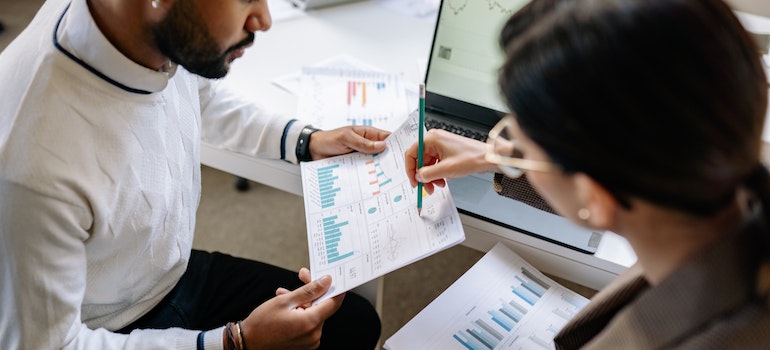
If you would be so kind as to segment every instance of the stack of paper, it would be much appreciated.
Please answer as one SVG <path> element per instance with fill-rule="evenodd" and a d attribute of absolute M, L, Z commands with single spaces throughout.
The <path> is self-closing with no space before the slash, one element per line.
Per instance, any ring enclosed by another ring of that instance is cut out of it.
<path fill-rule="evenodd" d="M 502 243 L 499 243 L 445 291 L 383 344 L 389 350 L 415 349 L 428 350 L 433 349 L 439 350 L 554 349 L 553 337 L 574 315 L 588 303 L 587 299 L 555 282 L 538 271 Z"/>

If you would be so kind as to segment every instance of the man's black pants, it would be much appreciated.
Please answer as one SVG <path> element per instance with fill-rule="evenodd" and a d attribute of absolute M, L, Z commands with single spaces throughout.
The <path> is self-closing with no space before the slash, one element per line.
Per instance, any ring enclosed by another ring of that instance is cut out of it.
<path fill-rule="evenodd" d="M 134 329 L 162 329 L 174 327 L 196 330 L 207 330 L 221 327 L 228 322 L 242 320 L 248 316 L 258 305 L 275 296 L 275 290 L 279 287 L 293 290 L 303 285 L 296 272 L 259 262 L 235 257 L 217 252 L 211 253 L 193 249 L 187 270 L 173 290 L 156 307 L 136 321 L 117 332 L 128 333 Z M 365 298 L 348 291 L 339 310 L 324 323 L 320 349 L 374 349 L 380 335 L 381 327 L 380 319 L 372 305 Z"/>

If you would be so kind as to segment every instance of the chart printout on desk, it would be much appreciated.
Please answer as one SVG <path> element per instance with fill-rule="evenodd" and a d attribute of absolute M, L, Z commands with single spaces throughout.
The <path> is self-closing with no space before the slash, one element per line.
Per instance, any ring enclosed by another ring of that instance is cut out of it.
<path fill-rule="evenodd" d="M 434 194 L 424 197 L 421 217 L 417 212 L 417 192 L 410 184 L 404 168 L 404 152 L 418 140 L 418 113 L 411 113 L 403 124 L 386 139 L 386 149 L 383 153 L 366 155 L 358 152 L 300 164 L 306 219 L 311 276 L 313 280 L 331 274 L 332 285 L 327 293 L 315 302 L 335 296 L 392 271 L 462 242 L 465 236 L 460 218 L 448 187 L 436 187 Z"/>
<path fill-rule="evenodd" d="M 300 89 L 297 113 L 317 128 L 328 130 L 349 125 L 358 125 L 371 126 L 390 131 L 394 130 L 402 124 L 409 111 L 407 90 L 400 74 L 369 70 L 370 71 L 343 69 L 328 67 L 304 67 L 300 79 Z"/>
<path fill-rule="evenodd" d="M 414 349 L 427 350 L 519 350 L 523 349 L 548 350 L 555 348 L 553 338 L 575 314 L 588 304 L 588 299 L 547 277 L 502 243 L 498 243 L 465 273 L 384 343 L 384 348 L 388 350 Z"/>

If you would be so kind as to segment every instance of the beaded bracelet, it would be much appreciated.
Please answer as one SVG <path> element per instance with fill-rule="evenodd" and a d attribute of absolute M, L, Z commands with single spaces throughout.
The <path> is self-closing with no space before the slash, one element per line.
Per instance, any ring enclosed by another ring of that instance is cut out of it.
<path fill-rule="evenodd" d="M 228 348 L 231 350 L 245 350 L 243 344 L 240 340 L 241 335 L 240 331 L 240 327 L 234 332 L 232 327 L 237 327 L 237 323 L 229 322 L 225 328 L 226 331 Z"/>
<path fill-rule="evenodd" d="M 238 329 L 238 336 L 241 346 L 241 350 L 247 350 L 247 345 L 246 347 L 245 339 L 243 333 L 242 321 L 238 321 L 236 324 L 236 325 Z"/>

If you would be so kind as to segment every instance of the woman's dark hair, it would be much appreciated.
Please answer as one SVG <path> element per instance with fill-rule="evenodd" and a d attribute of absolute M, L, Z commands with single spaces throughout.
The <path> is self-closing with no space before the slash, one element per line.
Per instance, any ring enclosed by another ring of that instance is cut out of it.
<path fill-rule="evenodd" d="M 499 83 L 505 99 L 523 131 L 568 173 L 583 172 L 595 179 L 616 196 L 621 204 L 630 209 L 629 198 L 634 197 L 695 215 L 708 216 L 718 211 L 734 198 L 739 188 L 749 189 L 764 208 L 765 228 L 770 224 L 770 176 L 761 161 L 762 134 L 767 104 L 768 85 L 757 46 L 728 6 L 720 0 L 534 0 L 511 17 L 502 30 L 500 41 L 507 58 L 501 70 Z M 757 272 L 757 292 L 770 307 L 770 254 L 767 249 L 770 234 L 756 245 L 766 252 Z"/>
<path fill-rule="evenodd" d="M 760 169 L 761 136 L 767 104 L 768 87 L 758 48 L 727 5 L 718 0 L 534 0 L 511 17 L 504 27 L 500 41 L 507 58 L 500 75 L 501 89 L 522 130 L 568 172 L 584 172 L 597 180 L 626 205 L 630 196 L 698 215 L 710 215 L 733 198 L 738 187 L 747 184 L 750 178 L 768 178 Z"/>

